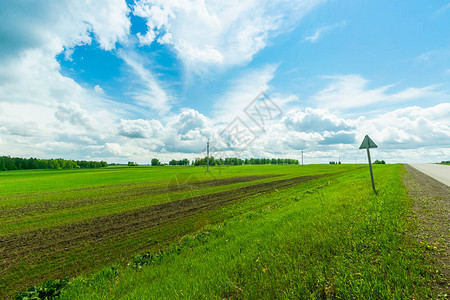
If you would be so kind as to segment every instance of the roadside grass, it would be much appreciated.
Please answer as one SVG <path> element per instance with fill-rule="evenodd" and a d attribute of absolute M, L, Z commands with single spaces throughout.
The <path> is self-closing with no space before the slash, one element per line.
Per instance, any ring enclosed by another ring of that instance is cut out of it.
<path fill-rule="evenodd" d="M 423 299 L 431 296 L 430 285 L 435 272 L 424 256 L 424 250 L 406 232 L 414 230 L 414 224 L 410 215 L 411 202 L 401 181 L 404 170 L 401 165 L 374 166 L 378 196 L 372 193 L 367 170 L 360 170 L 323 180 L 318 184 L 307 187 L 301 185 L 260 197 L 261 206 L 215 225 L 209 225 L 196 234 L 186 236 L 162 252 L 152 252 L 139 256 L 128 266 L 116 265 L 89 276 L 81 276 L 74 279 L 62 290 L 61 299 L 119 299 L 226 298 L 318 298 L 399 299 L 408 298 Z"/>

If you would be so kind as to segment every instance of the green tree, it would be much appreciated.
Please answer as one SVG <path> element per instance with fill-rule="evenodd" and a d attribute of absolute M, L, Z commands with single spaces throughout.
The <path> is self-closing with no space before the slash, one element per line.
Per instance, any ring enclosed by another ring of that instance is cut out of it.
<path fill-rule="evenodd" d="M 4 160 L 3 156 L 0 162 L 0 171 L 7 171 Z"/>

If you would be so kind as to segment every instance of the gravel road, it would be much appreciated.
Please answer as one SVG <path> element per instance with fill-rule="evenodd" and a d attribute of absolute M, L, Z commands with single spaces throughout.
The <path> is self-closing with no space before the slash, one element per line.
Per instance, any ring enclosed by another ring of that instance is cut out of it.
<path fill-rule="evenodd" d="M 403 181 L 408 190 L 413 202 L 412 211 L 414 212 L 417 222 L 417 227 L 409 233 L 418 240 L 421 246 L 428 250 L 425 254 L 433 261 L 433 265 L 437 268 L 439 276 L 432 280 L 432 285 L 433 299 L 447 299 L 446 295 L 450 295 L 450 221 L 449 217 L 450 213 L 450 186 L 447 185 L 429 176 L 410 165 L 405 165 L 405 169 L 409 172 L 404 176 Z M 437 167 L 445 167 L 450 169 L 450 166 L 441 166 L 437 165 Z M 437 175 L 442 176 L 442 172 Z M 447 172 L 447 181 L 449 177 Z"/>
<path fill-rule="evenodd" d="M 450 165 L 431 164 L 427 164 L 421 163 L 423 164 L 411 164 L 409 165 L 421 172 L 447 185 L 448 186 L 450 186 Z"/>

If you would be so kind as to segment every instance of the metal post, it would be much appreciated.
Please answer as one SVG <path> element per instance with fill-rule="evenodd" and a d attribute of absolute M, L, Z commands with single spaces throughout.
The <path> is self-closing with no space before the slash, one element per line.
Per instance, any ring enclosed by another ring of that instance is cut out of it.
<path fill-rule="evenodd" d="M 209 172 L 209 140 L 208 138 L 207 145 L 207 172 Z"/>
<path fill-rule="evenodd" d="M 376 194 L 376 190 L 375 187 L 373 174 L 371 160 L 369 148 L 367 148 L 367 152 L 369 164 L 371 178 L 372 184 L 373 189 Z"/>

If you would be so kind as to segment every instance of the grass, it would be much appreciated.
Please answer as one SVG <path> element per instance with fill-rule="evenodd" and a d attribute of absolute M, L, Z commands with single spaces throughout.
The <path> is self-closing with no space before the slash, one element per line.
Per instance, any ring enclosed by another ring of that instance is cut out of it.
<path fill-rule="evenodd" d="M 88 245 L 85 259 L 94 262 L 83 269 L 93 270 L 73 279 L 61 291 L 61 299 L 119 299 L 228 298 L 351 298 L 378 299 L 425 298 L 430 295 L 430 284 L 434 271 L 424 256 L 425 249 L 412 240 L 407 232 L 415 229 L 410 214 L 411 202 L 401 181 L 404 170 L 401 165 L 373 166 L 378 195 L 373 194 L 367 169 L 354 166 L 325 166 L 289 166 L 256 166 L 230 167 L 222 173 L 222 177 L 275 174 L 283 176 L 257 180 L 256 182 L 268 182 L 297 175 L 307 175 L 346 172 L 323 177 L 252 196 L 209 210 L 203 210 L 170 224 L 144 229 L 120 239 L 113 239 L 98 246 Z M 128 180 L 124 174 L 131 176 L 130 169 L 118 169 L 117 173 L 108 177 L 109 181 L 93 176 L 97 180 L 91 185 L 102 186 L 109 182 L 112 189 Z M 201 168 L 172 167 L 158 173 L 165 180 L 177 172 L 195 172 L 198 180 L 206 180 Z M 155 186 L 164 181 L 157 178 L 152 168 L 135 169 L 145 178 L 134 178 L 142 183 L 154 181 Z M 248 182 L 200 190 L 199 194 L 215 193 L 256 183 Z M 53 271 L 42 278 L 57 274 L 56 270 L 62 266 L 60 261 L 47 261 L 45 267 Z M 73 255 L 68 264 L 83 264 L 80 255 L 63 252 L 64 258 Z M 140 198 L 128 201 L 128 207 L 116 211 L 140 207 Z M 54 188 L 64 192 L 64 184 L 56 181 Z M 118 251 L 124 251 L 122 256 L 104 259 Z M 29 276 L 30 268 L 23 267 L 21 276 Z M 151 203 L 164 200 L 148 196 Z M 45 226 L 57 226 L 45 218 Z M 186 192 L 180 192 L 179 198 L 187 196 Z M 110 266 L 98 271 L 94 270 L 109 264 Z M 132 255 L 141 252 L 133 261 Z M 65 188 L 74 188 L 71 183 Z"/>
<path fill-rule="evenodd" d="M 412 224 L 408 221 L 409 199 L 400 180 L 403 170 L 400 165 L 376 169 L 379 193 L 376 197 L 371 191 L 366 172 L 352 173 L 320 184 L 314 188 L 306 190 L 296 187 L 277 194 L 272 205 L 249 212 L 218 225 L 205 228 L 202 233 L 184 237 L 181 243 L 137 269 L 132 267 L 107 269 L 91 277 L 80 277 L 72 281 L 68 288 L 63 290 L 62 299 L 120 299 L 223 298 L 350 298 L 379 299 L 424 298 L 430 295 L 429 283 L 432 271 L 429 266 L 423 263 L 423 253 L 405 232 L 411 229 Z"/>

